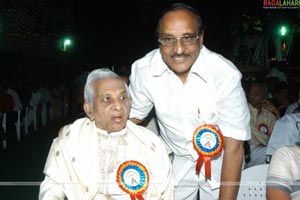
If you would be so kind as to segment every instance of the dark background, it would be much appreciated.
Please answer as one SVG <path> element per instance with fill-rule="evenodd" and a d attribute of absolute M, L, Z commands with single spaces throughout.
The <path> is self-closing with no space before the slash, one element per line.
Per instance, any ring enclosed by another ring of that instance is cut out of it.
<path fill-rule="evenodd" d="M 155 32 L 156 25 L 162 10 L 167 6 L 178 1 L 172 1 L 168 0 L 162 1 L 158 0 L 122 1 L 115 0 L 102 2 L 97 5 L 97 1 L 91 5 L 79 0 L 76 8 L 78 12 L 76 19 L 78 35 L 89 59 L 92 62 L 95 54 L 103 58 L 104 63 L 117 64 L 129 64 L 136 59 L 142 56 L 150 50 L 157 47 Z M 198 9 L 206 25 L 205 43 L 210 49 L 215 50 L 223 54 L 228 54 L 232 46 L 233 39 L 230 35 L 230 25 L 241 18 L 242 12 L 246 11 L 249 13 L 258 13 L 262 10 L 262 6 L 252 1 L 211 1 L 192 0 L 188 1 L 182 1 Z"/>
<path fill-rule="evenodd" d="M 105 0 L 101 1 L 87 0 L 0 0 L 0 44 L 1 76 L 11 76 L 17 73 L 28 76 L 36 76 L 51 79 L 71 79 L 83 70 L 101 67 L 114 67 L 119 68 L 124 67 L 129 68 L 134 61 L 153 49 L 157 47 L 157 40 L 155 36 L 155 29 L 162 10 L 166 7 L 178 1 L 168 0 Z M 271 18 L 274 13 L 280 13 L 284 16 L 291 16 L 299 25 L 299 9 L 263 9 L 263 0 L 240 0 L 222 1 L 200 0 L 187 0 L 181 1 L 195 7 L 200 13 L 206 26 L 204 43 L 209 49 L 218 52 L 231 60 L 234 45 L 238 36 L 233 34 L 241 24 L 242 20 L 246 18 L 250 21 L 257 17 Z M 62 38 L 67 35 L 71 36 L 74 42 L 72 47 L 66 51 L 62 51 Z"/>

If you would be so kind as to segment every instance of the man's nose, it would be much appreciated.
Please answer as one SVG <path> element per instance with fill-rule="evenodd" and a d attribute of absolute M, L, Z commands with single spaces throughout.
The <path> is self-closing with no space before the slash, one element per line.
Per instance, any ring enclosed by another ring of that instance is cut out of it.
<path fill-rule="evenodd" d="M 114 107 L 112 107 L 116 110 L 120 110 L 121 108 L 121 103 L 119 99 L 118 99 L 114 101 Z"/>
<path fill-rule="evenodd" d="M 180 40 L 176 40 L 176 42 L 173 47 L 173 51 L 177 53 L 178 54 L 182 54 L 184 51 L 185 47 Z"/>

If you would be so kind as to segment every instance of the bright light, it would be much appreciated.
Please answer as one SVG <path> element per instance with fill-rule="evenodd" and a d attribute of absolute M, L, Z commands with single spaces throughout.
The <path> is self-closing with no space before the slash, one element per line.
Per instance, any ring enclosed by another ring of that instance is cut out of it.
<path fill-rule="evenodd" d="M 64 44 L 66 45 L 70 45 L 71 44 L 71 40 L 69 39 L 65 39 Z"/>
<path fill-rule="evenodd" d="M 67 49 L 71 47 L 72 43 L 72 40 L 69 38 L 64 38 L 63 41 L 63 51 L 67 51 Z"/>
<path fill-rule="evenodd" d="M 281 36 L 285 36 L 287 33 L 287 28 L 284 26 L 282 26 L 280 30 Z"/>

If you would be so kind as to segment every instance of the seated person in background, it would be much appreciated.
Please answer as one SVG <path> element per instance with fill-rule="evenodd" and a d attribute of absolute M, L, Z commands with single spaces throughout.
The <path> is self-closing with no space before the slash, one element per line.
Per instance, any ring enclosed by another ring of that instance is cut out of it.
<path fill-rule="evenodd" d="M 266 76 L 267 78 L 274 77 L 278 78 L 281 81 L 288 84 L 288 81 L 286 75 L 284 71 L 284 66 L 285 66 L 284 64 L 277 61 L 271 61 L 270 64 L 270 68 L 271 68 L 267 74 Z"/>
<path fill-rule="evenodd" d="M 289 104 L 285 112 L 285 114 L 290 114 L 294 113 L 299 112 L 300 98 L 300 90 L 299 88 L 297 96 L 296 101 Z"/>
<path fill-rule="evenodd" d="M 131 98 L 129 95 L 127 86 L 118 75 L 108 69 L 98 69 L 91 72 L 88 76 L 84 91 L 84 109 L 88 117 L 86 117 L 76 120 L 73 124 L 65 126 L 60 130 L 59 135 L 54 140 L 47 159 L 44 171 L 46 176 L 40 187 L 39 200 L 52 199 L 59 199 L 63 200 L 65 197 L 71 200 L 92 199 L 98 200 L 113 199 L 132 199 L 159 200 L 164 199 L 169 200 L 173 200 L 173 177 L 171 163 L 164 145 L 157 135 L 145 128 L 137 125 L 128 120 L 129 113 L 131 105 Z"/>
<path fill-rule="evenodd" d="M 289 87 L 287 83 L 283 82 L 278 82 L 274 87 L 274 95 L 270 100 L 277 108 L 278 109 L 280 113 L 280 117 L 282 117 L 285 113 L 286 110 L 289 104 L 293 102 L 291 92 Z"/>
<path fill-rule="evenodd" d="M 274 154 L 269 166 L 268 170 L 267 179 L 267 200 L 299 200 L 300 198 L 300 145 L 282 147 L 277 150 Z"/>
<path fill-rule="evenodd" d="M 250 121 L 252 138 L 249 140 L 250 148 L 250 161 L 248 162 L 246 167 L 250 167 L 255 165 L 262 164 L 266 162 L 266 147 L 274 125 L 276 121 L 276 119 L 280 117 L 278 109 L 270 102 L 267 99 L 268 95 L 267 86 L 262 82 L 256 81 L 251 84 L 250 92 L 248 96 L 249 100 L 248 104 L 250 113 Z"/>
<path fill-rule="evenodd" d="M 267 146 L 267 152 L 266 150 L 267 160 L 269 161 L 276 150 L 283 146 L 287 146 L 294 145 L 298 143 L 300 143 L 300 113 L 296 113 L 292 114 L 288 114 L 277 120 L 275 124 Z"/>

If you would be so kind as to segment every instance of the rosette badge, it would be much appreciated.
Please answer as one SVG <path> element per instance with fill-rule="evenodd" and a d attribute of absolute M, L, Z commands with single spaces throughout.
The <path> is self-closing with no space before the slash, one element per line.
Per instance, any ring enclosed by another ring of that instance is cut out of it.
<path fill-rule="evenodd" d="M 121 189 L 130 195 L 131 199 L 132 200 L 138 199 L 139 200 L 143 200 L 145 199 L 141 196 L 146 190 L 148 188 L 149 182 L 149 174 L 146 168 L 140 163 L 136 161 L 126 161 L 121 164 L 118 169 L 117 174 L 117 179 L 116 179 L 118 184 Z"/>
<path fill-rule="evenodd" d="M 223 137 L 220 131 L 214 126 L 210 124 L 206 124 L 199 126 L 195 131 L 193 137 L 193 143 L 194 147 L 199 155 L 198 162 L 197 160 L 196 171 L 198 175 L 203 164 L 204 162 L 205 168 L 205 175 L 206 179 L 210 179 L 211 177 L 211 158 L 220 154 L 223 148 Z"/>

